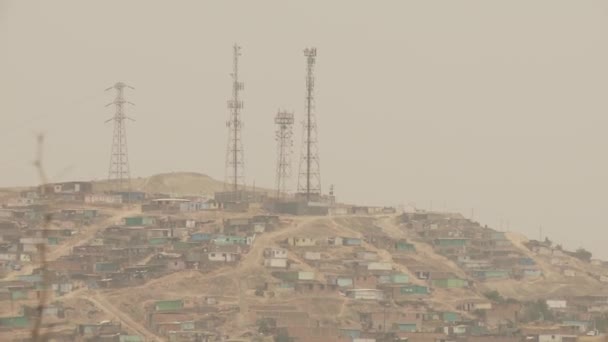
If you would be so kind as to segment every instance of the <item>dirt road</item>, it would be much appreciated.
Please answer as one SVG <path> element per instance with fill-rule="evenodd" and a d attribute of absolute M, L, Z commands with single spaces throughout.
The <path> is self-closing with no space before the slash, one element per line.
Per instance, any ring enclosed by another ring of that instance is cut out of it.
<path fill-rule="evenodd" d="M 114 306 L 99 292 L 88 291 L 86 296 L 83 297 L 90 301 L 96 306 L 108 314 L 115 317 L 127 328 L 133 332 L 142 336 L 148 341 L 164 341 L 162 339 L 150 331 L 145 327 L 130 317 L 130 316 Z"/>

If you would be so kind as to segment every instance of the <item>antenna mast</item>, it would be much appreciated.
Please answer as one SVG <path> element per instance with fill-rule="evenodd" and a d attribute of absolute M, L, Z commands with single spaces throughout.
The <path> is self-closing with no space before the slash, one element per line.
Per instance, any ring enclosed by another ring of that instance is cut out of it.
<path fill-rule="evenodd" d="M 298 180 L 298 192 L 306 194 L 306 200 L 310 201 L 312 195 L 321 195 L 320 167 L 317 137 L 317 126 L 314 111 L 315 107 L 314 96 L 314 68 L 316 61 L 316 48 L 307 48 L 303 51 L 307 62 L 306 93 L 306 118 L 304 124 L 304 129 L 302 151 L 300 162 L 300 168 Z"/>
<path fill-rule="evenodd" d="M 116 109 L 114 117 L 107 120 L 106 123 L 113 121 L 114 125 L 109 171 L 108 175 L 108 179 L 117 182 L 116 190 L 126 190 L 130 189 L 130 171 L 128 158 L 128 154 L 126 130 L 126 118 L 135 121 L 126 115 L 124 108 L 126 103 L 133 105 L 133 103 L 126 101 L 124 97 L 124 88 L 134 89 L 134 88 L 122 82 L 119 82 L 110 87 L 105 90 L 108 91 L 114 89 L 116 90 L 116 96 L 113 102 L 106 105 L 106 107 L 114 104 Z"/>
<path fill-rule="evenodd" d="M 225 187 L 230 186 L 234 196 L 234 201 L 238 200 L 238 194 L 239 186 L 245 187 L 244 181 L 244 154 L 241 136 L 242 123 L 240 117 L 243 106 L 243 102 L 240 98 L 240 93 L 244 88 L 244 83 L 239 81 L 238 74 L 238 59 L 241 54 L 240 51 L 241 47 L 236 44 L 233 47 L 233 72 L 231 73 L 232 81 L 232 98 L 228 102 L 228 107 L 230 111 L 230 117 L 227 122 L 227 126 L 229 130 L 226 158 L 226 166 Z"/>
<path fill-rule="evenodd" d="M 287 181 L 291 175 L 291 156 L 293 144 L 293 132 L 294 114 L 286 111 L 279 111 L 275 118 L 275 123 L 277 126 L 276 136 L 277 144 L 277 158 L 276 179 L 277 199 L 281 199 L 282 195 L 287 192 Z"/>

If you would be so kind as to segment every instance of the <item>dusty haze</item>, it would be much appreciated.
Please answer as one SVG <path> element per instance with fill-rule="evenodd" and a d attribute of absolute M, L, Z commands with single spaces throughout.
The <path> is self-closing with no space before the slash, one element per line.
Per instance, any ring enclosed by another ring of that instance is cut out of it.
<path fill-rule="evenodd" d="M 417 207 L 456 210 L 469 215 L 474 207 L 476 218 L 498 229 L 511 229 L 537 238 L 539 225 L 549 237 L 571 248 L 584 246 L 605 259 L 608 170 L 606 129 L 608 122 L 608 2 L 604 1 L 306 1 L 256 1 L 203 3 L 198 1 L 96 1 L 0 1 L 0 186 L 29 185 L 37 183 L 32 163 L 36 132 L 46 132 L 47 167 L 54 180 L 106 178 L 112 126 L 102 122 L 112 116 L 112 110 L 104 107 L 113 97 L 103 89 L 121 80 L 137 88 L 126 96 L 138 105 L 128 113 L 138 121 L 128 126 L 129 150 L 132 174 L 139 177 L 167 171 L 196 171 L 223 179 L 227 116 L 226 101 L 230 95 L 231 44 L 242 44 L 241 75 L 245 83 L 243 120 L 247 182 L 267 186 L 274 184 L 275 147 L 273 118 L 279 108 L 293 109 L 299 122 L 304 110 L 304 46 L 318 47 L 317 100 L 323 189 L 334 183 L 339 200 L 375 204 L 416 203 Z M 295 153 L 299 151 L 300 127 L 296 128 Z"/>

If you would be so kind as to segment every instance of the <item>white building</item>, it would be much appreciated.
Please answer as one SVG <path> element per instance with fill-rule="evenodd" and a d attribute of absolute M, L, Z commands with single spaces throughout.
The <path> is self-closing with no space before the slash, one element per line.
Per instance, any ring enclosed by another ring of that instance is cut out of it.
<path fill-rule="evenodd" d="M 384 299 L 384 295 L 383 291 L 376 289 L 353 289 L 347 291 L 347 295 L 349 298 L 361 300 L 375 300 L 379 301 Z"/>
<path fill-rule="evenodd" d="M 546 303 L 549 309 L 563 309 L 567 308 L 567 301 L 565 300 L 547 300 Z"/>
<path fill-rule="evenodd" d="M 264 266 L 271 268 L 287 268 L 288 264 L 287 263 L 288 259 L 282 258 L 270 258 L 268 259 L 264 259 Z"/>
<path fill-rule="evenodd" d="M 304 255 L 304 259 L 312 261 L 321 260 L 321 253 L 319 252 L 306 251 Z"/>
<path fill-rule="evenodd" d="M 121 195 L 101 194 L 87 194 L 84 199 L 85 203 L 92 204 L 122 204 L 123 202 L 123 198 Z"/>
<path fill-rule="evenodd" d="M 315 246 L 317 242 L 313 239 L 308 237 L 289 237 L 287 241 L 289 245 L 299 247 L 306 247 Z"/>
<path fill-rule="evenodd" d="M 280 248 L 266 248 L 264 251 L 264 257 L 269 258 L 279 258 L 286 259 L 287 257 L 288 252 L 286 249 Z"/>

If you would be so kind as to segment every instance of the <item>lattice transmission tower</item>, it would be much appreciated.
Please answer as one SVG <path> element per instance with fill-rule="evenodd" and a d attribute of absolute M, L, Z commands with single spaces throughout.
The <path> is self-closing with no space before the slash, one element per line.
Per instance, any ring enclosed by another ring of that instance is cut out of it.
<path fill-rule="evenodd" d="M 306 58 L 306 68 L 307 72 L 306 79 L 306 88 L 305 107 L 306 117 L 303 126 L 303 138 L 302 151 L 300 161 L 298 183 L 298 193 L 305 194 L 307 202 L 314 196 L 319 196 L 321 192 L 320 166 L 317 135 L 317 125 L 315 115 L 315 109 L 314 90 L 315 84 L 314 69 L 317 55 L 316 48 L 306 48 L 303 53 Z"/>
<path fill-rule="evenodd" d="M 287 194 L 287 183 L 291 175 L 291 158 L 293 147 L 293 134 L 294 114 L 286 111 L 279 111 L 275 118 L 275 123 L 277 126 L 276 134 L 277 148 L 276 183 L 277 199 L 281 199 L 282 195 Z"/>
<path fill-rule="evenodd" d="M 134 120 L 125 114 L 125 104 L 133 104 L 125 99 L 124 94 L 124 89 L 127 88 L 134 89 L 134 88 L 122 82 L 119 82 L 110 87 L 105 90 L 108 91 L 113 89 L 117 92 L 114 101 L 105 106 L 115 105 L 115 112 L 114 116 L 106 121 L 106 123 L 113 121 L 114 125 L 110 162 L 108 175 L 108 179 L 114 182 L 114 185 L 117 190 L 130 190 L 130 168 L 129 166 L 126 127 L 126 120 Z"/>
<path fill-rule="evenodd" d="M 236 44 L 233 47 L 233 72 L 231 73 L 232 81 L 232 96 L 227 105 L 230 112 L 230 116 L 227 122 L 228 132 L 228 139 L 226 157 L 225 186 L 228 190 L 233 191 L 236 200 L 238 200 L 238 195 L 239 187 L 245 188 L 244 167 L 244 153 L 241 132 L 242 128 L 241 115 L 241 111 L 243 108 L 243 102 L 240 98 L 240 93 L 244 88 L 244 83 L 239 81 L 238 69 L 238 62 L 241 55 L 241 47 Z"/>

